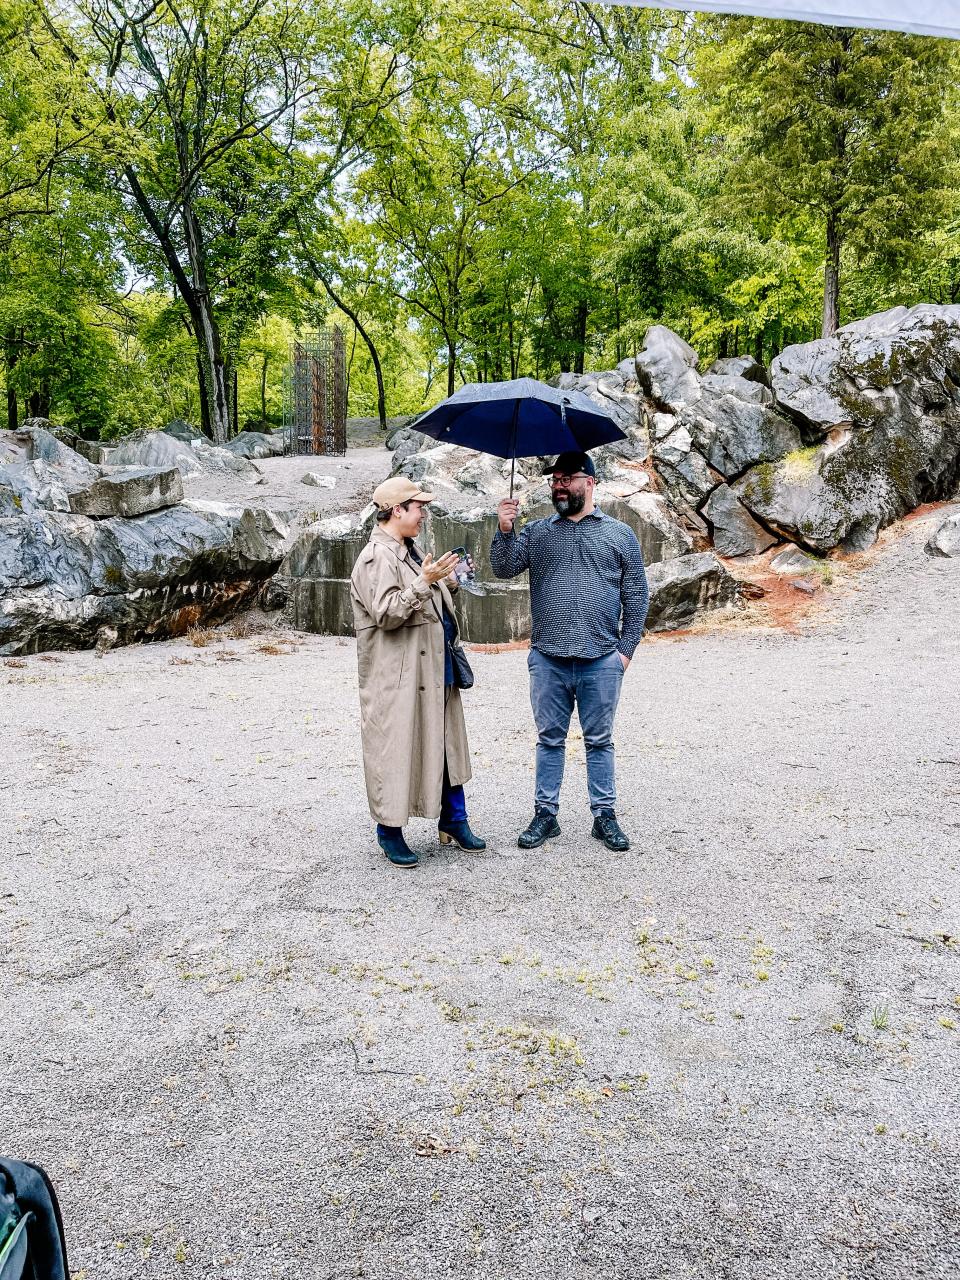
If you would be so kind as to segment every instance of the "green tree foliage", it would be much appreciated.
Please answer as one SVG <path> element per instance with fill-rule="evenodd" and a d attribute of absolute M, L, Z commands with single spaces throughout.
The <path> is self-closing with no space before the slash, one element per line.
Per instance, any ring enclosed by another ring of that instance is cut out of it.
<path fill-rule="evenodd" d="M 130 11 L 117 0 L 0 0 L 0 339 L 9 423 L 41 411 L 101 436 L 187 417 L 219 441 L 241 426 L 279 426 L 286 355 L 296 332 L 335 322 L 346 327 L 350 411 L 381 416 L 423 408 L 464 382 L 606 367 L 636 352 L 650 323 L 670 324 L 707 357 L 748 351 L 765 360 L 847 317 L 902 303 L 960 300 L 960 183 L 957 172 L 956 50 L 948 42 L 884 33 L 626 9 L 565 0 L 161 0 Z"/>
<path fill-rule="evenodd" d="M 954 98 L 956 55 L 951 42 L 896 33 L 786 22 L 733 19 L 706 28 L 716 34 L 702 43 L 695 65 L 697 79 L 718 104 L 716 120 L 733 154 L 726 194 L 730 201 L 747 202 L 773 233 L 812 224 L 820 237 L 824 264 L 823 334 L 836 329 L 840 312 L 841 260 L 845 255 L 885 276 L 913 256 L 917 238 L 943 215 L 947 185 L 956 179 L 950 132 L 943 123 Z"/>

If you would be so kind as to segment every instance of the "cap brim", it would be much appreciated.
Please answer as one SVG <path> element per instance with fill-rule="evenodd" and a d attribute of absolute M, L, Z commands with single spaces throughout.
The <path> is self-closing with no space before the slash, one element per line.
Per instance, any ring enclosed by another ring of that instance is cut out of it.
<path fill-rule="evenodd" d="M 435 499 L 435 494 L 424 491 L 420 491 L 413 495 L 410 501 L 431 502 Z"/>
<path fill-rule="evenodd" d="M 559 461 L 559 457 L 554 463 L 544 467 L 541 474 L 546 475 L 552 474 L 556 469 Z M 584 474 L 592 478 L 595 478 L 595 470 L 591 471 L 582 467 L 579 469 L 584 470 Z"/>

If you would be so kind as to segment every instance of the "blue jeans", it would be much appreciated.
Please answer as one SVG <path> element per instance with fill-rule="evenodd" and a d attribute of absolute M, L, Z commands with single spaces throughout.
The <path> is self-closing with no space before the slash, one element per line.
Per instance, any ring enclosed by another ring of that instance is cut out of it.
<path fill-rule="evenodd" d="M 440 824 L 447 825 L 467 820 L 467 813 L 464 789 L 462 785 L 451 786 L 445 761 L 441 798 Z M 401 835 L 402 827 L 393 827 L 377 824 L 377 836 L 391 837 Z"/>
<path fill-rule="evenodd" d="M 624 673 L 622 661 L 618 650 L 597 659 L 554 658 L 532 649 L 528 659 L 531 701 L 537 733 L 535 808 L 557 814 L 565 760 L 566 738 L 573 709 L 576 704 L 585 746 L 589 803 L 593 814 L 616 809 L 615 764 L 612 730 Z"/>

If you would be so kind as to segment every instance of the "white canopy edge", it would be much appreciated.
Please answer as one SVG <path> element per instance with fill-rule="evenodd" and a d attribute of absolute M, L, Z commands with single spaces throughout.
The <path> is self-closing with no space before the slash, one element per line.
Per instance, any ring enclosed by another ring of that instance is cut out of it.
<path fill-rule="evenodd" d="M 724 0 L 696 0 L 695 4 L 676 0 L 666 0 L 658 5 L 642 0 L 601 0 L 602 3 L 638 7 L 741 14 L 750 16 L 785 19 L 846 27 L 867 27 L 949 38 L 960 39 L 960 0 L 928 0 L 922 5 L 916 0 L 795 0 L 790 3 L 778 3 L 774 0 L 740 0 L 729 3 Z"/>

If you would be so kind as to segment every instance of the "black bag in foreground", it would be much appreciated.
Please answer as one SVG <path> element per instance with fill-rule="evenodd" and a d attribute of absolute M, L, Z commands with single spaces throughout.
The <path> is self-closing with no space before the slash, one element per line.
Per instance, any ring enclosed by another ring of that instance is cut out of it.
<path fill-rule="evenodd" d="M 64 1233 L 58 1204 L 53 1187 L 44 1171 L 36 1165 L 0 1157 L 0 1280 L 69 1280 Z"/>
<path fill-rule="evenodd" d="M 458 643 L 450 645 L 450 650 L 453 667 L 454 685 L 459 689 L 464 690 L 472 688 L 474 684 L 474 674 L 462 646 Z"/>

